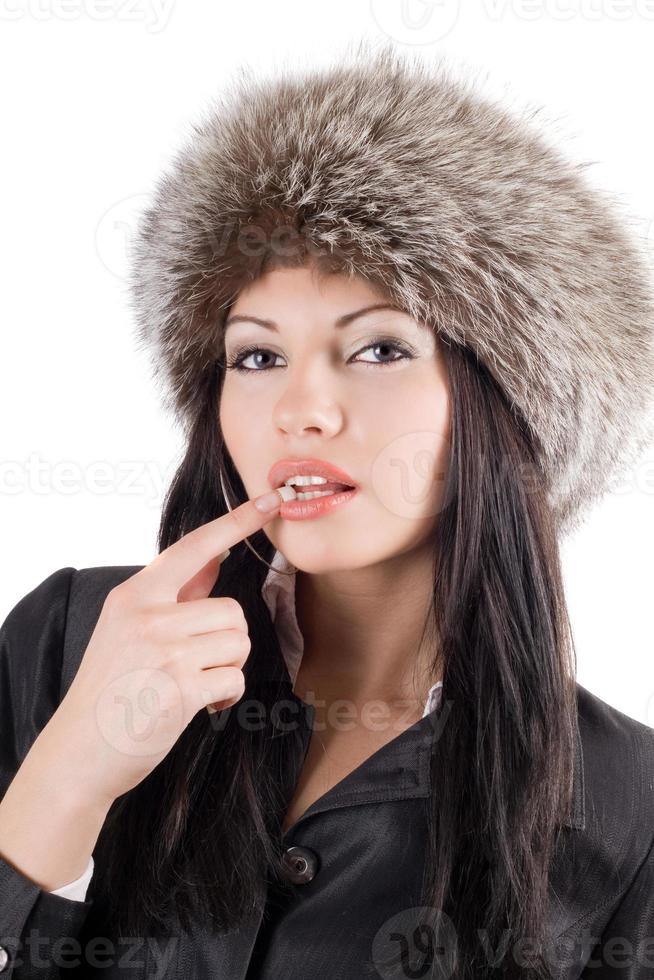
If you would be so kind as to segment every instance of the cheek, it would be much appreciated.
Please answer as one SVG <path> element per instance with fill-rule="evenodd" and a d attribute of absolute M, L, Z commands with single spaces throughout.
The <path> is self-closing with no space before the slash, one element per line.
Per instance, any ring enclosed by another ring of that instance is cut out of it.
<path fill-rule="evenodd" d="M 387 386 L 378 388 L 378 396 L 366 400 L 359 410 L 359 418 L 365 427 L 361 434 L 361 442 L 369 447 L 370 487 L 376 500 L 385 510 L 387 517 L 396 517 L 403 521 L 420 521 L 436 517 L 443 504 L 443 491 L 450 454 L 450 403 L 447 388 L 439 374 L 432 368 L 413 375 L 410 386 L 404 382 L 395 393 Z"/>
<path fill-rule="evenodd" d="M 243 385 L 239 385 L 238 381 L 231 382 L 229 378 L 224 382 L 219 408 L 219 423 L 229 448 L 246 433 L 250 433 L 250 440 L 256 433 L 257 429 L 261 424 L 261 419 L 266 417 L 266 404 L 262 395 Z"/>
<path fill-rule="evenodd" d="M 249 484 L 251 474 L 256 474 L 257 446 L 261 444 L 257 437 L 257 427 L 261 425 L 261 412 L 256 412 L 254 400 L 241 398 L 226 382 L 224 387 L 218 411 L 219 423 L 226 448 L 243 480 L 246 489 L 250 489 Z"/>

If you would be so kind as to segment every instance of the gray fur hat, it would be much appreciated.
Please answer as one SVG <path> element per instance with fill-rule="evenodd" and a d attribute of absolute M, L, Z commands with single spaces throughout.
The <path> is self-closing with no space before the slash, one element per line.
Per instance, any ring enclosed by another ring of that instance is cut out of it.
<path fill-rule="evenodd" d="M 222 324 L 239 291 L 258 276 L 266 252 L 289 245 L 289 232 L 321 251 L 331 251 L 349 270 L 382 285 L 406 312 L 474 351 L 501 386 L 512 408 L 530 428 L 547 481 L 548 494 L 561 535 L 577 526 L 584 511 L 635 463 L 654 436 L 652 414 L 654 367 L 654 303 L 651 271 L 644 251 L 615 202 L 586 181 L 583 164 L 567 161 L 523 113 L 515 114 L 452 75 L 449 69 L 402 55 L 390 44 L 374 52 L 363 44 L 328 66 L 258 78 L 243 69 L 222 97 L 217 97 L 158 183 L 151 204 L 142 212 L 130 250 L 129 289 L 137 324 L 137 344 L 147 350 L 165 408 L 188 430 L 201 407 L 201 392 L 221 349 Z"/>

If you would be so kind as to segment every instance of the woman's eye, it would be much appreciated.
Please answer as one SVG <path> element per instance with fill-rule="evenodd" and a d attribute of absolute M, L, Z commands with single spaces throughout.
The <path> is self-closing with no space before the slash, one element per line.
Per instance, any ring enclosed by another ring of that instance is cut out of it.
<path fill-rule="evenodd" d="M 244 361 L 256 354 L 272 355 L 273 359 L 276 355 L 273 352 L 263 348 L 253 347 L 238 349 L 226 360 L 226 370 L 235 370 L 245 372 L 258 372 L 268 370 L 268 367 L 246 367 L 242 366 Z"/>
<path fill-rule="evenodd" d="M 383 366 L 394 363 L 401 360 L 413 358 L 412 352 L 407 348 L 391 340 L 379 340 L 361 350 L 359 353 L 369 350 L 380 350 L 384 351 L 393 350 L 400 353 L 400 357 L 394 357 L 390 360 L 372 361 L 360 361 L 363 363 L 373 365 L 378 364 Z"/>
<path fill-rule="evenodd" d="M 356 363 L 355 359 L 362 353 L 369 350 L 373 351 L 378 350 L 385 352 L 389 350 L 397 352 L 401 356 L 396 356 L 389 360 L 381 360 L 377 361 L 363 360 L 358 362 L 371 366 L 385 366 L 406 359 L 413 359 L 413 354 L 411 350 L 395 341 L 381 338 L 363 348 L 352 357 L 351 362 Z M 275 359 L 278 355 L 268 349 L 254 346 L 238 349 L 227 359 L 225 366 L 226 370 L 236 370 L 242 372 L 252 372 L 259 373 L 269 370 L 271 365 L 262 365 L 259 359 L 259 366 L 253 367 L 244 367 L 244 362 L 255 355 L 268 355 Z M 383 352 L 382 357 L 387 355 Z"/>

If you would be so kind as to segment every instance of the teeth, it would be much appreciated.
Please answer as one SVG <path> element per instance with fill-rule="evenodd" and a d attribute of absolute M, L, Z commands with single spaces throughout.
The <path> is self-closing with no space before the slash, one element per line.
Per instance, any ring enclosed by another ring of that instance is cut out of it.
<path fill-rule="evenodd" d="M 283 485 L 278 488 L 278 492 L 282 495 L 284 500 L 310 500 L 317 497 L 327 496 L 342 492 L 341 490 L 312 491 L 308 490 L 303 492 L 295 489 L 297 487 L 326 484 L 331 481 L 324 477 L 316 475 L 295 475 L 287 479 Z"/>
<path fill-rule="evenodd" d="M 326 478 L 319 476 L 302 476 L 298 475 L 289 478 L 285 481 L 285 485 L 289 486 L 292 485 L 304 485 L 323 484 L 329 482 Z"/>
<path fill-rule="evenodd" d="M 327 496 L 333 495 L 337 492 L 332 490 L 325 491 L 321 491 L 303 492 L 296 493 L 296 499 L 301 500 L 310 500 L 314 498 Z"/>

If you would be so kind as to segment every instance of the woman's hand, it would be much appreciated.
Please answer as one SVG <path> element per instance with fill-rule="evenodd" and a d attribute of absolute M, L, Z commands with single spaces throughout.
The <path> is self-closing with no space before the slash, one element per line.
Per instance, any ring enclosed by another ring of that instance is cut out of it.
<path fill-rule="evenodd" d="M 65 763 L 88 795 L 105 807 L 142 781 L 165 757 L 198 710 L 207 707 L 219 710 L 238 702 L 244 691 L 243 666 L 250 652 L 248 626 L 241 605 L 231 597 L 208 597 L 215 583 L 224 552 L 277 516 L 282 497 L 274 490 L 257 499 L 270 498 L 274 508 L 262 513 L 251 499 L 225 515 L 195 529 L 157 555 L 151 563 L 109 592 L 79 667 L 67 693 L 39 737 L 59 746 Z"/>

